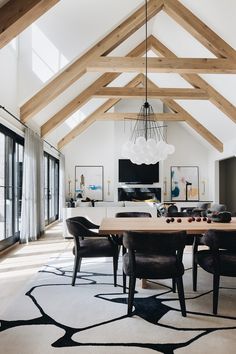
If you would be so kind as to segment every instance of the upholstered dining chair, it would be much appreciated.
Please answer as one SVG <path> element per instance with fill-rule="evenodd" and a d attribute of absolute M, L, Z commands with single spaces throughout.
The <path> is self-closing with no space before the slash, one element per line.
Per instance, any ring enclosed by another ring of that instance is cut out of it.
<path fill-rule="evenodd" d="M 95 224 L 90 220 L 87 218 L 83 216 L 78 216 L 77 215 L 76 220 L 82 224 L 87 228 L 91 230 L 96 230 L 96 229 L 98 230 L 99 229 L 99 225 Z"/>
<path fill-rule="evenodd" d="M 197 217 L 206 216 L 207 210 L 209 207 L 209 202 L 199 202 L 196 207 L 192 209 L 191 215 L 195 217 Z"/>
<path fill-rule="evenodd" d="M 135 211 L 131 212 L 119 212 L 115 214 L 115 217 L 120 218 L 138 217 L 145 217 L 149 218 L 152 217 L 151 213 L 147 212 L 142 212 Z M 123 237 L 122 235 L 118 235 L 117 234 L 116 239 L 119 245 L 122 245 L 122 254 L 123 256 L 126 252 L 126 249 L 123 244 Z M 123 271 L 123 292 L 126 293 L 126 275 Z"/>
<path fill-rule="evenodd" d="M 236 231 L 231 231 L 209 230 L 202 236 L 201 241 L 204 245 L 208 246 L 208 249 L 202 250 L 198 250 L 195 254 L 195 265 L 193 271 L 193 288 L 196 292 L 197 288 L 197 264 L 206 271 L 213 275 L 213 313 L 217 315 L 218 308 L 219 286 L 220 280 L 220 276 L 236 277 Z"/>
<path fill-rule="evenodd" d="M 92 231 L 93 229 L 97 229 L 100 227 L 94 224 L 84 217 L 77 217 L 73 217 L 66 220 L 67 225 L 69 233 L 73 236 L 74 240 L 74 244 L 73 251 L 75 257 L 74 260 L 74 264 L 72 280 L 72 286 L 76 285 L 75 284 L 77 274 L 80 270 L 82 258 L 93 257 L 113 257 L 114 286 L 118 285 L 117 284 L 117 273 L 119 250 L 119 245 L 114 241 L 110 235 L 104 236 L 98 236 L 97 232 Z"/>
<path fill-rule="evenodd" d="M 184 273 L 184 266 L 182 261 L 185 244 L 186 233 L 184 231 L 164 233 L 145 233 L 137 231 L 130 231 L 123 234 L 123 243 L 128 252 L 123 255 L 123 268 L 124 272 L 129 278 L 128 311 L 128 316 L 132 315 L 132 310 L 133 306 L 136 280 L 136 278 L 149 279 L 175 279 L 177 286 L 182 316 L 186 317 L 186 310 L 184 292 L 182 277 Z"/>

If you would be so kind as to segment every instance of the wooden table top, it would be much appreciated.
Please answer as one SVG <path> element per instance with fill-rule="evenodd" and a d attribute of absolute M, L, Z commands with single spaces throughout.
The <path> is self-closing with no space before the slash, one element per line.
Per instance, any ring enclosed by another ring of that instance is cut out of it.
<path fill-rule="evenodd" d="M 224 223 L 214 222 L 208 223 L 202 220 L 199 222 L 195 221 L 189 222 L 187 218 L 177 218 L 182 220 L 179 224 L 176 217 L 174 222 L 167 223 L 165 217 L 155 218 L 117 218 L 105 218 L 103 219 L 99 229 L 99 234 L 120 234 L 126 231 L 142 231 L 149 232 L 158 231 L 162 232 L 171 231 L 176 231 L 183 230 L 187 232 L 187 234 L 201 234 L 205 232 L 210 229 L 236 231 L 236 217 L 233 217 L 230 223 Z"/>

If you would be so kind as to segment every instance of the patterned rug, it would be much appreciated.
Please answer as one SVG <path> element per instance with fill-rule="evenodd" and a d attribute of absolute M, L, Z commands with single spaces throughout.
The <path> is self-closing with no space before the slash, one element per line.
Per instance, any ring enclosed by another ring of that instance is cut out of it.
<path fill-rule="evenodd" d="M 191 262 L 191 254 L 185 254 L 185 269 L 184 282 L 187 312 L 186 319 L 181 316 L 177 294 L 172 293 L 170 280 L 148 282 L 148 289 L 141 289 L 139 280 L 137 283 L 134 306 L 134 313 L 133 317 L 127 317 L 127 295 L 122 293 L 121 260 L 119 272 L 119 287 L 113 288 L 112 265 L 111 260 L 99 259 L 84 260 L 75 287 L 70 286 L 71 282 L 73 259 L 71 253 L 65 252 L 59 257 L 50 261 L 27 286 L 25 292 L 19 295 L 16 302 L 10 306 L 0 320 L 0 353 L 15 354 L 45 354 L 49 353 L 68 354 L 73 353 L 92 354 L 142 354 L 161 353 L 168 354 L 197 353 L 235 354 L 236 322 L 236 289 L 235 278 L 222 278 L 220 293 L 218 316 L 212 315 L 212 276 L 199 268 L 198 277 L 198 292 L 194 293 L 192 289 Z"/>

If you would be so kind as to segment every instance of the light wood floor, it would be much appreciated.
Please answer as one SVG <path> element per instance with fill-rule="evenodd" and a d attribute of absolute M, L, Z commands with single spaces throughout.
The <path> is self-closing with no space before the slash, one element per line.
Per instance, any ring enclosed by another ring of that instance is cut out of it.
<path fill-rule="evenodd" d="M 23 245 L 15 244 L 11 249 L 0 254 L 0 315 L 8 307 L 20 291 L 31 278 L 35 274 L 38 272 L 39 268 L 45 264 L 49 258 L 57 256 L 68 247 L 72 248 L 72 242 L 64 239 L 62 236 L 62 227 L 61 223 L 57 223 L 47 229 L 44 236 L 42 236 L 37 242 L 31 242 L 27 245 Z"/>

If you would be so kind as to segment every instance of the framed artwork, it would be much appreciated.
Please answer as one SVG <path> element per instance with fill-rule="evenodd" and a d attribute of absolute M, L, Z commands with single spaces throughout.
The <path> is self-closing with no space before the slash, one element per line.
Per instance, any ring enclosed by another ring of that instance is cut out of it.
<path fill-rule="evenodd" d="M 76 197 L 80 199 L 80 198 L 84 199 L 88 198 L 91 200 L 95 200 L 102 201 L 103 199 L 103 182 L 104 178 L 103 174 L 103 166 L 87 166 L 83 165 L 85 166 L 75 166 L 75 189 Z"/>
<path fill-rule="evenodd" d="M 171 166 L 171 201 L 199 201 L 199 172 L 197 166 Z"/>

